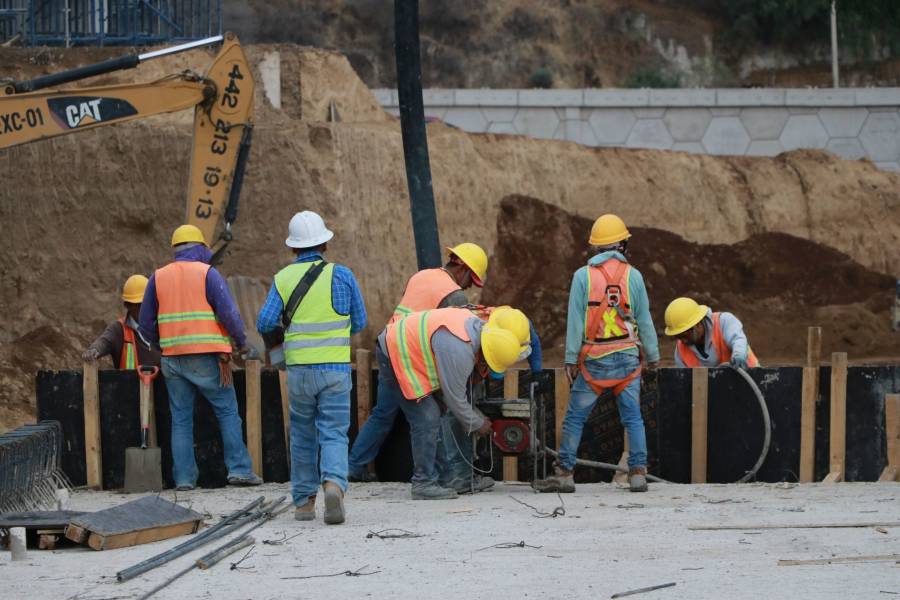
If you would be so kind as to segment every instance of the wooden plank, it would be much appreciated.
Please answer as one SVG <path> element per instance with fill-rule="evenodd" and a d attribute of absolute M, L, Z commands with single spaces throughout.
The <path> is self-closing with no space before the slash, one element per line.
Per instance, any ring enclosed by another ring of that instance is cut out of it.
<path fill-rule="evenodd" d="M 708 368 L 693 368 L 692 373 L 692 423 L 691 446 L 691 483 L 706 483 L 707 473 L 708 431 Z"/>
<path fill-rule="evenodd" d="M 246 392 L 246 424 L 247 446 L 251 459 L 254 473 L 261 475 L 263 471 L 262 442 L 261 388 L 261 364 L 259 360 L 247 360 L 245 364 Z"/>
<path fill-rule="evenodd" d="M 555 431 L 557 450 L 561 444 L 563 422 L 568 406 L 570 395 L 570 386 L 564 368 L 558 368 L 554 370 L 555 394 Z"/>
<path fill-rule="evenodd" d="M 885 394 L 885 429 L 887 444 L 887 465 L 880 476 L 878 481 L 900 481 L 900 394 Z"/>
<path fill-rule="evenodd" d="M 100 418 L 98 371 L 98 366 L 96 362 L 85 362 L 83 366 L 83 405 L 84 415 L 86 475 L 87 487 L 91 488 L 102 489 L 102 464 Z"/>
<path fill-rule="evenodd" d="M 629 447 L 629 440 L 627 430 L 623 434 L 623 451 L 617 466 L 628 469 Z M 628 485 L 628 472 L 618 471 L 613 475 L 613 482 L 619 485 Z"/>
<path fill-rule="evenodd" d="M 779 559 L 778 566 L 818 565 L 875 562 L 889 562 L 900 561 L 900 554 L 888 554 L 886 555 L 871 555 L 855 556 L 835 557 L 819 559 L 800 560 L 786 559 Z"/>
<path fill-rule="evenodd" d="M 819 366 L 806 366 L 803 371 L 801 403 L 801 427 L 800 450 L 799 481 L 803 483 L 811 483 L 814 478 L 815 442 L 816 420 L 816 404 L 818 397 L 818 380 Z"/>
<path fill-rule="evenodd" d="M 504 399 L 509 400 L 518 398 L 519 381 L 519 371 L 515 369 L 509 369 L 506 373 L 504 379 Z M 503 456 L 503 481 L 518 481 L 519 477 L 518 472 L 518 456 Z"/>
<path fill-rule="evenodd" d="M 78 544 L 83 544 L 88 539 L 89 531 L 82 527 L 70 523 L 66 528 L 65 534 L 66 538 Z"/>
<path fill-rule="evenodd" d="M 821 364 L 822 338 L 822 327 L 808 327 L 807 361 L 806 366 L 809 367 L 819 367 Z"/>
<path fill-rule="evenodd" d="M 151 529 L 186 523 L 195 523 L 203 519 L 202 515 L 194 511 L 155 495 L 149 495 L 110 508 L 83 515 L 72 519 L 68 528 L 79 527 L 103 537 L 108 537 L 147 529 Z"/>
<path fill-rule="evenodd" d="M 357 404 L 357 425 L 360 430 L 369 417 L 371 410 L 372 373 L 371 360 L 371 351 L 359 348 L 356 352 L 356 364 Z"/>
<path fill-rule="evenodd" d="M 291 458 L 290 427 L 290 404 L 288 383 L 286 370 L 278 370 L 283 421 L 286 455 L 289 467 Z"/>
<path fill-rule="evenodd" d="M 42 550 L 54 550 L 59 539 L 58 535 L 54 533 L 39 533 L 39 538 L 38 548 Z"/>
<path fill-rule="evenodd" d="M 774 529 L 808 529 L 831 528 L 851 528 L 900 527 L 900 521 L 895 521 L 891 522 L 863 522 L 829 523 L 789 524 L 765 524 L 721 525 L 711 525 L 689 526 L 688 529 L 696 531 L 703 530 L 751 530 Z"/>
<path fill-rule="evenodd" d="M 127 547 L 159 541 L 193 533 L 197 530 L 200 521 L 181 523 L 108 536 L 91 532 L 86 545 L 95 550 L 107 550 Z"/>
<path fill-rule="evenodd" d="M 829 473 L 823 483 L 834 483 L 843 481 L 844 473 L 846 437 L 846 403 L 847 353 L 832 353 L 832 359 L 830 416 Z"/>

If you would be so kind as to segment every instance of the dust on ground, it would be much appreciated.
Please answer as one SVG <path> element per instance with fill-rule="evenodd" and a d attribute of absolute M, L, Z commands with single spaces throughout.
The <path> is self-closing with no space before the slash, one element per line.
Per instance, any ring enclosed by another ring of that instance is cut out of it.
<path fill-rule="evenodd" d="M 244 554 L 236 554 L 207 571 L 193 570 L 154 596 L 161 600 L 193 597 L 260 600 L 293 597 L 350 598 L 415 598 L 426 594 L 434 598 L 607 598 L 614 593 L 675 581 L 676 586 L 647 596 L 657 598 L 756 600 L 760 597 L 806 599 L 878 598 L 900 591 L 895 561 L 779 567 L 778 560 L 897 554 L 899 528 L 752 529 L 753 525 L 870 522 L 900 522 L 897 483 L 838 484 L 651 485 L 649 493 L 634 494 L 610 484 L 579 485 L 575 494 L 562 494 L 565 516 L 541 519 L 514 498 L 548 513 L 561 504 L 558 495 L 533 493 L 527 485 L 498 484 L 492 491 L 446 501 L 412 501 L 406 484 L 352 484 L 346 500 L 348 522 L 337 527 L 323 524 L 321 506 L 316 522 L 299 523 L 289 511 L 254 532 L 257 546 L 237 570 L 228 568 Z M 186 537 L 102 553 L 78 547 L 48 551 L 29 550 L 27 561 L 10 563 L 8 553 L 0 553 L 0 568 L 7 598 L 136 598 L 224 542 L 215 542 L 124 584 L 115 583 L 115 572 L 180 544 Z M 210 524 L 262 494 L 271 499 L 288 493 L 287 485 L 268 484 L 260 488 L 203 490 L 177 494 L 178 502 L 201 513 L 210 513 Z M 72 496 L 72 510 L 98 510 L 134 499 L 118 493 L 79 491 Z M 403 529 L 423 537 L 382 540 L 367 534 L 391 528 Z M 689 526 L 744 525 L 746 530 L 692 531 Z M 297 535 L 282 545 L 263 544 L 264 540 L 277 541 Z M 525 547 L 499 548 L 494 546 L 521 542 Z M 349 578 L 344 571 L 374 574 Z M 335 575 L 301 580 L 284 578 Z M 173 501 L 173 491 L 161 495 Z"/>

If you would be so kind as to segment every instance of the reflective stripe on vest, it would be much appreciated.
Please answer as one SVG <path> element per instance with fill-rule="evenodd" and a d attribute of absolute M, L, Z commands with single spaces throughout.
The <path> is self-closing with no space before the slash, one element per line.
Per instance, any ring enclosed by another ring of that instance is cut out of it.
<path fill-rule="evenodd" d="M 716 352 L 718 364 L 726 364 L 730 362 L 732 356 L 732 352 L 725 341 L 720 322 L 720 313 L 716 312 L 712 314 L 712 328 L 711 339 L 713 350 Z M 680 340 L 676 342 L 677 350 L 682 361 L 686 367 L 694 368 L 704 366 L 697 353 Z M 759 362 L 755 354 L 748 345 L 748 356 L 747 363 L 750 368 L 759 367 Z"/>
<path fill-rule="evenodd" d="M 117 320 L 123 328 L 123 344 L 120 356 L 118 369 L 137 369 L 136 348 L 136 339 L 134 330 L 126 324 L 126 320 L 124 317 Z"/>
<path fill-rule="evenodd" d="M 210 266 L 198 261 L 176 261 L 156 271 L 154 278 L 159 309 L 157 319 L 163 356 L 211 353 L 231 353 L 231 341 L 224 327 L 218 320 L 206 297 L 206 277 Z"/>
<path fill-rule="evenodd" d="M 422 311 L 437 309 L 442 300 L 451 293 L 461 289 L 449 273 L 442 268 L 433 268 L 419 271 L 410 278 L 406 286 L 404 293 L 389 322 L 392 323 L 409 314 Z"/>
<path fill-rule="evenodd" d="M 386 328 L 385 343 L 394 374 L 405 398 L 409 400 L 417 400 L 439 389 L 440 385 L 435 358 L 431 345 L 431 338 L 437 330 L 443 327 L 456 337 L 466 342 L 472 341 L 466 329 L 466 323 L 475 317 L 469 309 L 453 307 L 413 313 L 402 318 L 394 323 L 390 323 Z"/>
<path fill-rule="evenodd" d="M 629 282 L 631 267 L 628 263 L 613 258 L 598 266 L 589 266 L 587 270 L 588 284 L 588 299 L 585 319 L 583 348 L 587 346 L 587 358 L 594 359 L 638 346 L 636 327 L 631 317 Z"/>
<path fill-rule="evenodd" d="M 349 363 L 351 356 L 350 338 L 351 322 L 349 316 L 338 313 L 333 308 L 332 296 L 334 264 L 329 263 L 324 268 L 308 291 L 294 313 L 291 323 L 285 331 L 284 347 L 285 361 L 287 365 L 298 365 L 332 363 Z M 309 269 L 321 261 L 311 261 L 291 264 L 275 274 L 275 286 L 285 306 L 297 285 Z"/>

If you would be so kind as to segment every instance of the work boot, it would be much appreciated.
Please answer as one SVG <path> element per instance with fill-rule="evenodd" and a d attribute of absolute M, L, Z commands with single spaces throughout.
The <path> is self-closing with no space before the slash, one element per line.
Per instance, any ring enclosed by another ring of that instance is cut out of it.
<path fill-rule="evenodd" d="M 365 468 L 359 469 L 355 469 L 351 468 L 348 475 L 348 481 L 356 483 L 370 483 L 379 481 L 377 475 L 369 471 Z"/>
<path fill-rule="evenodd" d="M 630 469 L 628 474 L 630 490 L 632 492 L 646 492 L 648 488 L 646 476 L 646 467 L 641 466 L 637 467 L 633 467 Z"/>
<path fill-rule="evenodd" d="M 264 482 L 260 477 L 253 473 L 246 476 L 229 476 L 227 480 L 228 484 L 234 486 L 241 487 L 256 486 L 260 485 Z"/>
<path fill-rule="evenodd" d="M 532 485 L 533 489 L 539 492 L 546 493 L 571 493 L 575 492 L 574 475 L 573 471 L 564 469 L 558 464 L 554 466 L 554 475 L 542 480 L 536 480 Z"/>
<path fill-rule="evenodd" d="M 342 524 L 345 520 L 345 512 L 343 500 L 343 491 L 335 482 L 327 481 L 323 484 L 325 499 L 324 523 L 329 524 Z"/>
<path fill-rule="evenodd" d="M 426 484 L 413 485 L 411 490 L 412 500 L 430 500 L 453 499 L 458 497 L 457 491 L 451 488 L 446 488 L 441 486 L 436 483 L 430 483 Z"/>
<path fill-rule="evenodd" d="M 175 491 L 182 491 L 182 492 L 195 490 L 194 489 L 197 487 L 193 484 L 179 484 L 175 486 Z"/>
<path fill-rule="evenodd" d="M 311 521 L 315 519 L 315 508 L 316 496 L 310 496 L 307 500 L 305 504 L 295 507 L 294 519 L 300 521 Z"/>
<path fill-rule="evenodd" d="M 475 492 L 480 492 L 492 488 L 495 484 L 495 480 L 488 476 L 475 475 L 474 480 L 468 476 L 464 478 L 460 477 L 455 478 L 446 483 L 441 483 L 442 487 L 454 489 L 459 494 L 468 494 L 472 492 L 473 488 Z"/>

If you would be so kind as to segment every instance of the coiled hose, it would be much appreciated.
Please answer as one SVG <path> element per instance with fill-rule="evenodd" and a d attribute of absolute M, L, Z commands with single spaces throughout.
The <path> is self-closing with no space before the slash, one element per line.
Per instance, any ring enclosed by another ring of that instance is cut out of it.
<path fill-rule="evenodd" d="M 764 440 L 761 452 L 753 468 L 735 483 L 744 483 L 755 477 L 767 456 L 771 441 L 771 419 L 766 403 L 761 391 L 755 382 L 744 369 L 737 367 L 732 367 L 745 381 L 752 389 L 758 401 L 764 424 Z M 629 469 L 614 464 L 577 458 L 575 463 L 583 466 L 627 473 Z M 539 440 L 540 447 L 549 454 L 558 458 L 558 452 L 545 446 Z M 647 479 L 654 482 L 663 483 L 672 483 L 648 473 Z"/>

